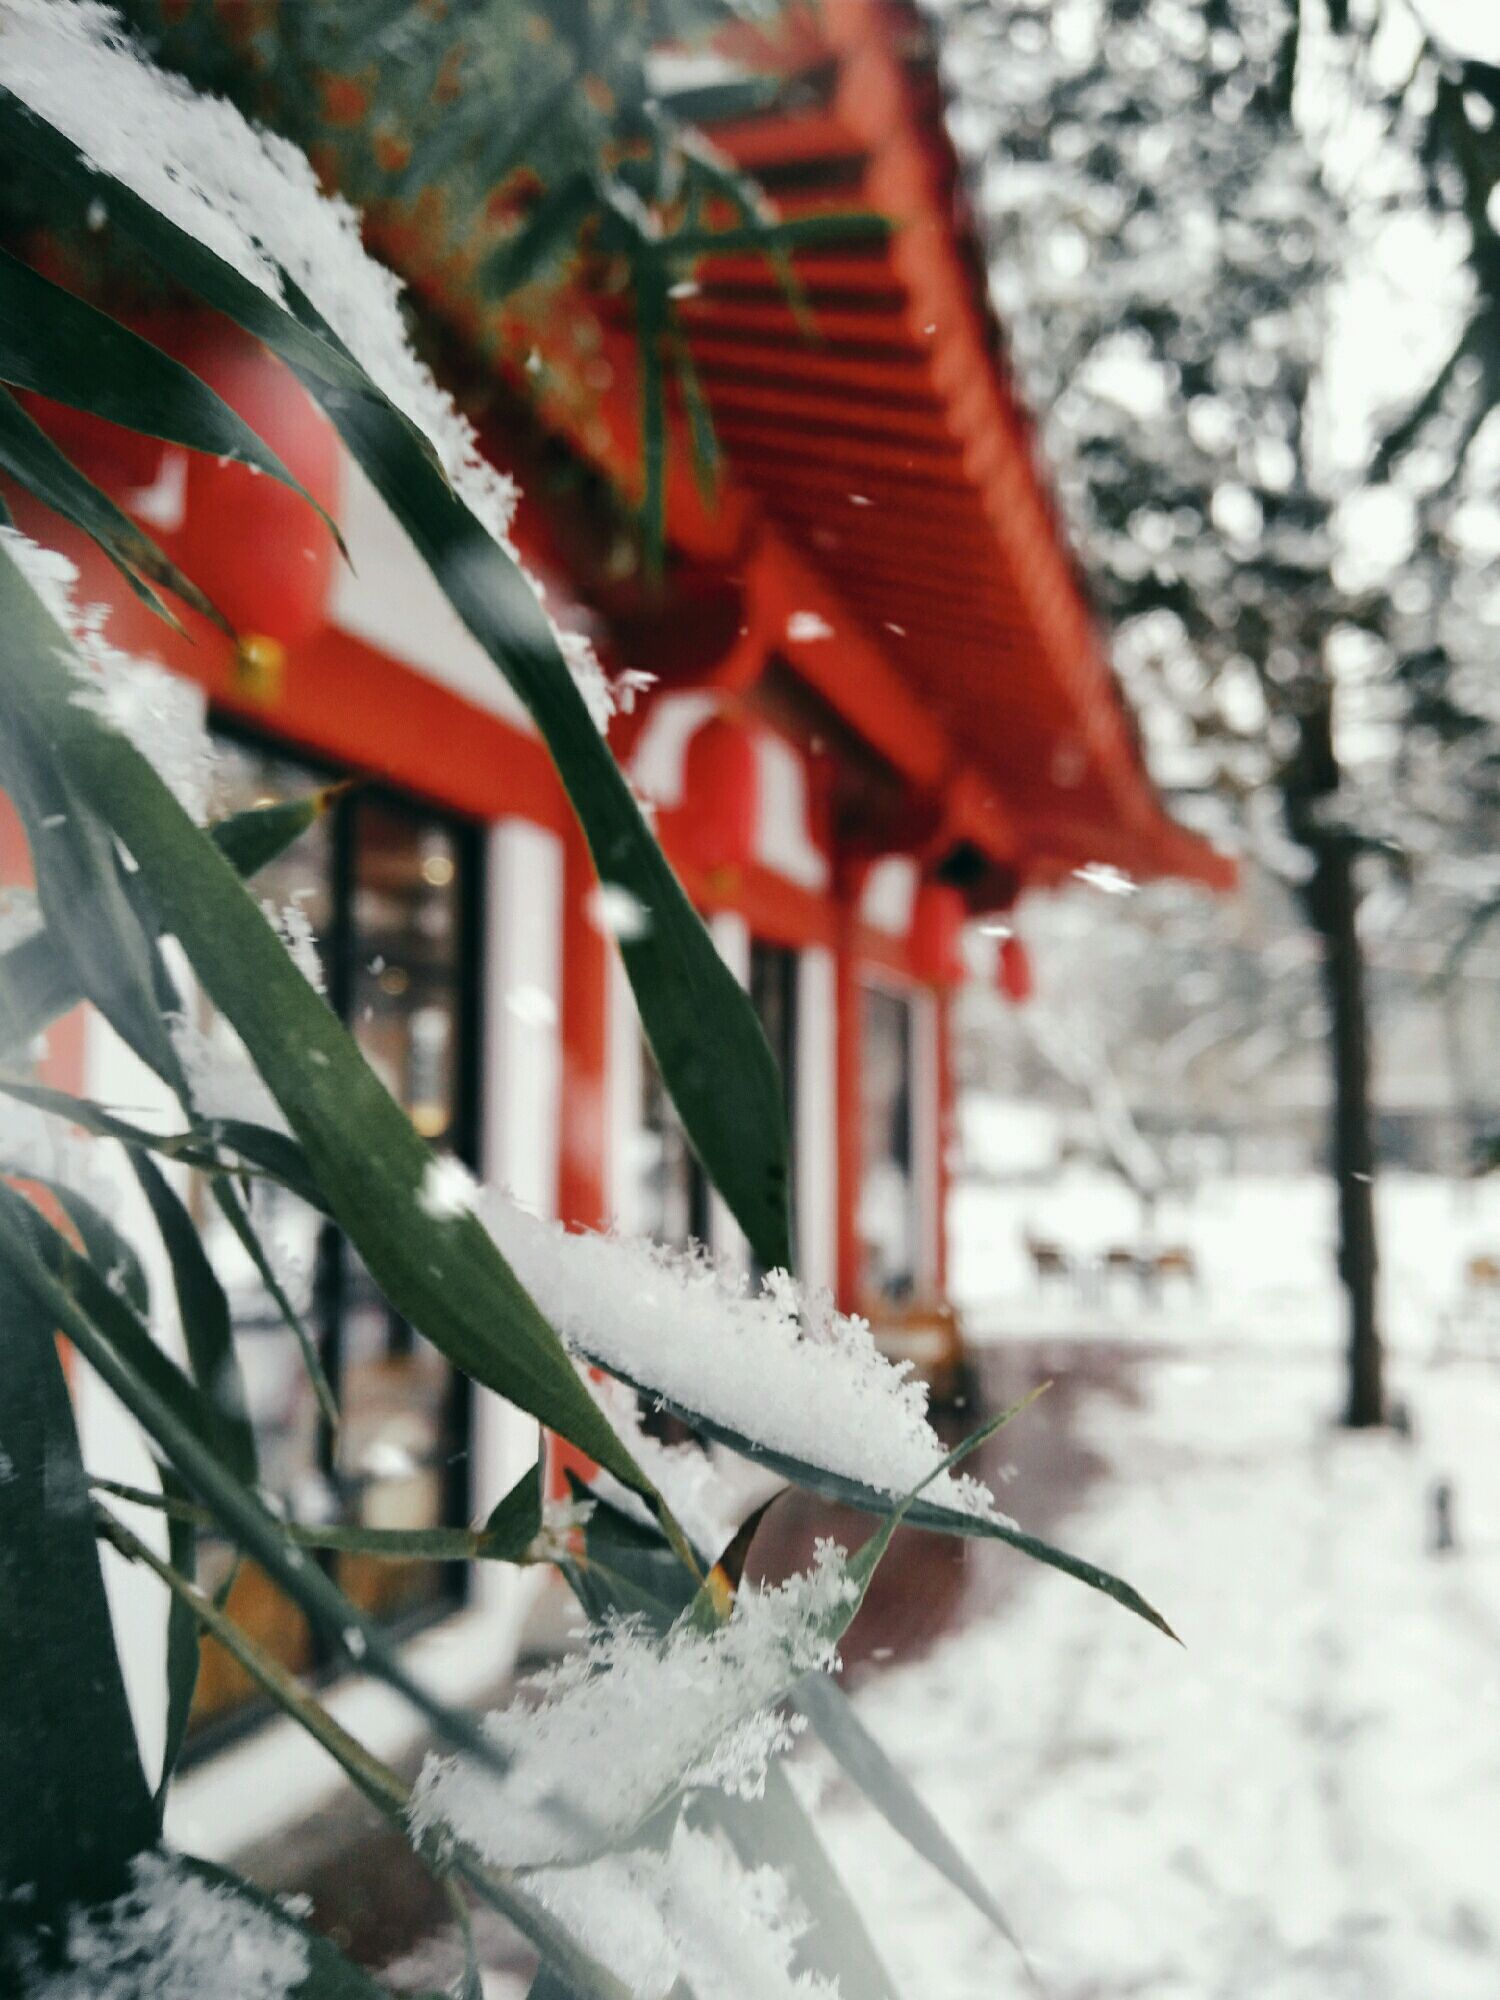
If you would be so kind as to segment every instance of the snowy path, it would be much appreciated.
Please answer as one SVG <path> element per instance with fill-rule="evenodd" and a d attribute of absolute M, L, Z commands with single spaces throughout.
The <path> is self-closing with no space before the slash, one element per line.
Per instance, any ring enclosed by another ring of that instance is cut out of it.
<path fill-rule="evenodd" d="M 1418 1441 L 1340 1436 L 1322 1425 L 1336 1398 L 1334 1372 L 1284 1359 L 1141 1359 L 1144 1401 L 1098 1400 L 1080 1410 L 1083 1439 L 1112 1467 L 1055 1534 L 1138 1582 L 1184 1634 L 1181 1652 L 1064 1581 L 1038 1574 L 998 1608 L 939 1642 L 923 1661 L 867 1680 L 859 1696 L 866 1719 L 911 1771 L 1007 1906 L 1053 2000 L 1495 2000 L 1500 1984 L 1500 1371 L 1460 1365 L 1411 1378 Z M 976 1918 L 832 1784 L 823 1822 L 910 2000 L 995 2000 L 1028 1987 Z M 1461 1549 L 1443 1560 L 1424 1551 L 1426 1485 L 1437 1473 L 1456 1479 Z M 1012 1500 L 1025 1521 L 1025 1479 Z"/>

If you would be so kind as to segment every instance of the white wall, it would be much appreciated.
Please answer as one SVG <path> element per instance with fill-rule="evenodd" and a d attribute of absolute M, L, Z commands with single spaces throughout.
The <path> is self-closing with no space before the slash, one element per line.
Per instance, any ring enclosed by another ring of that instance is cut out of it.
<path fill-rule="evenodd" d="M 561 1074 L 562 927 L 564 863 L 563 843 L 556 835 L 516 818 L 492 826 L 487 847 L 482 1070 L 484 1084 L 482 1177 L 545 1216 L 555 1214 Z M 471 1499 L 477 1519 L 487 1513 L 535 1458 L 538 1446 L 537 1422 L 476 1384 L 473 1403 Z M 497 1604 L 515 1592 L 515 1573 L 495 1564 L 479 1565 L 475 1594 L 480 1605 Z"/>
<path fill-rule="evenodd" d="M 356 464 L 346 456 L 342 468 L 343 494 L 339 521 L 350 555 L 350 563 L 337 565 L 330 618 L 335 625 L 398 659 L 423 675 L 532 734 L 536 732 L 524 707 L 487 654 L 462 623 L 382 499 Z"/>
<path fill-rule="evenodd" d="M 797 1049 L 794 1139 L 798 1160 L 797 1189 L 797 1250 L 800 1275 L 809 1286 L 834 1289 L 836 1281 L 837 1181 L 836 1029 L 835 969 L 833 953 L 824 947 L 812 947 L 800 953 L 797 988 Z"/>

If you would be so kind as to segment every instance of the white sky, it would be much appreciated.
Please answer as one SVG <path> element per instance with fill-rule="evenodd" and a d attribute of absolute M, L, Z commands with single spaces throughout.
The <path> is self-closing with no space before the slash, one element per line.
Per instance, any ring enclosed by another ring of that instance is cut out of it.
<path fill-rule="evenodd" d="M 1500 4 L 1495 0 L 1416 0 L 1416 10 L 1433 34 L 1459 53 L 1485 61 L 1500 63 Z"/>

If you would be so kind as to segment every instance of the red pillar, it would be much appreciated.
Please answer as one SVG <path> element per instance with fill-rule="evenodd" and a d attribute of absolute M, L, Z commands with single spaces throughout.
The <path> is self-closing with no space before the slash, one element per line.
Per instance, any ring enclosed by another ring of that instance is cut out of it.
<path fill-rule="evenodd" d="M 950 1157 L 956 1141 L 954 1079 L 952 1065 L 952 996 L 944 990 L 935 995 L 936 1138 L 934 1199 L 936 1204 L 934 1240 L 934 1280 L 938 1298 L 946 1298 L 948 1273 L 948 1207 L 950 1187 Z"/>
<path fill-rule="evenodd" d="M 845 1313 L 860 1309 L 861 1267 L 858 1215 L 862 1173 L 862 1022 L 861 993 L 857 972 L 857 940 L 860 894 L 867 871 L 863 865 L 844 863 L 837 870 L 838 923 L 835 954 L 837 1170 L 836 1229 L 836 1265 L 838 1305 Z"/>
<path fill-rule="evenodd" d="M 562 958 L 562 1084 L 560 1108 L 558 1215 L 569 1226 L 599 1228 L 608 1225 L 610 1205 L 607 1177 L 608 1142 L 608 999 L 611 943 L 589 914 L 597 877 L 584 838 L 575 823 L 569 822 L 565 849 Z"/>
<path fill-rule="evenodd" d="M 608 1006 L 611 942 L 590 915 L 597 878 L 583 834 L 570 818 L 565 836 L 563 903 L 561 1038 L 562 1050 L 557 1205 L 558 1217 L 572 1228 L 605 1228 L 611 1219 L 607 1169 L 610 1137 L 608 1109 Z M 593 1462 L 565 1441 L 553 1436 L 548 1453 L 547 1489 L 557 1499 L 567 1494 L 566 1473 L 569 1469 L 588 1479 L 595 1469 Z"/>

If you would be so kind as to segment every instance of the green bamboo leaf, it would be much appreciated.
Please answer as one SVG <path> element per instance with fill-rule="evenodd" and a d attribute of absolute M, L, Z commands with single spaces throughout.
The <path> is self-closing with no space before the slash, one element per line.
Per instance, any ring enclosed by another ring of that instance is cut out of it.
<path fill-rule="evenodd" d="M 172 1134 L 156 1135 L 92 1101 L 32 1080 L 0 1073 L 0 1093 L 74 1124 L 96 1137 L 117 1140 L 127 1146 L 137 1146 L 178 1162 L 212 1172 L 226 1170 L 229 1164 L 212 1146 L 218 1126 Z"/>
<path fill-rule="evenodd" d="M 0 1284 L 0 1453 L 0 1684 L 5 1690 L 4 1726 L 0 1728 L 0 1794 L 10 1805 L 0 1817 L 0 1881 L 8 1895 L 30 1884 L 29 1914 L 42 1923 L 71 1901 L 110 1897 L 125 1888 L 130 1859 L 156 1839 L 156 1815 L 141 1764 L 120 1674 L 90 1520 L 87 1490 L 50 1316 L 28 1291 Z"/>
<path fill-rule="evenodd" d="M 421 1200 L 432 1155 L 336 1018 L 304 979 L 224 856 L 201 834 L 150 766 L 126 740 L 69 700 L 70 678 L 58 655 L 63 637 L 7 556 L 0 553 L 0 611 L 11 641 L 0 655 L 0 694 L 29 735 L 45 734 L 74 783 L 133 857 L 140 886 L 152 901 L 161 929 L 178 940 L 205 989 L 235 1030 L 296 1131 L 316 1183 L 391 1304 L 468 1373 L 508 1397 L 654 1500 L 654 1491 L 590 1398 L 558 1340 L 474 1216 L 443 1218 L 426 1213 Z"/>
<path fill-rule="evenodd" d="M 149 1566 L 174 1595 L 260 1685 L 271 1700 L 327 1751 L 375 1808 L 409 1839 L 409 1789 L 402 1780 L 343 1728 L 308 1690 L 202 1591 L 168 1565 L 116 1518 L 99 1509 L 101 1531 L 131 1559 Z M 535 1901 L 509 1872 L 487 1866 L 457 1845 L 440 1857 L 418 1846 L 418 1857 L 443 1877 L 455 1870 L 485 1902 L 509 1919 L 545 1955 L 564 1969 L 582 2000 L 632 2000 L 620 1983 L 581 1950 L 544 1907 Z"/>
<path fill-rule="evenodd" d="M 1068 1575 L 1107 1596 L 1173 1639 L 1177 1636 L 1159 1612 L 1130 1585 L 1100 1567 L 1072 1555 L 1001 1520 L 973 1514 L 918 1498 L 905 1501 L 827 1468 L 797 1458 L 750 1439 L 721 1422 L 661 1394 L 654 1386 L 633 1380 L 595 1357 L 595 1365 L 613 1374 L 703 1435 L 768 1468 L 793 1484 L 837 1503 L 887 1518 L 887 1533 L 899 1518 L 908 1527 L 969 1538 L 1000 1541 L 1032 1559 Z"/>
<path fill-rule="evenodd" d="M 231 1470 L 243 1481 L 253 1484 L 258 1476 L 257 1449 L 234 1345 L 229 1301 L 204 1249 L 198 1228 L 178 1194 L 143 1148 L 127 1148 L 129 1161 L 150 1207 L 171 1266 L 179 1314 L 191 1376 L 204 1398 L 218 1413 L 229 1449 Z"/>
<path fill-rule="evenodd" d="M 44 927 L 0 956 L 0 1058 L 22 1048 L 83 999 L 68 962 Z M 306 798 L 251 808 L 210 825 L 210 834 L 242 875 L 251 876 L 287 849 L 347 787 L 341 784 L 324 788 Z"/>
<path fill-rule="evenodd" d="M 644 482 L 641 513 L 648 575 L 659 576 L 663 565 L 665 538 L 665 474 L 666 454 L 664 349 L 669 312 L 665 271 L 653 245 L 641 243 L 633 260 L 637 342 L 637 365 L 640 372 L 641 433 Z"/>
<path fill-rule="evenodd" d="M 319 512 L 337 539 L 337 528 L 276 455 L 217 393 L 179 362 L 76 295 L 55 284 L 4 250 L 0 250 L 0 382 L 41 394 L 105 420 L 187 448 L 245 463 L 289 486 Z"/>
<path fill-rule="evenodd" d="M 491 1511 L 481 1532 L 487 1553 L 508 1560 L 518 1560 L 525 1556 L 541 1531 L 543 1522 L 543 1495 L 547 1455 L 543 1449 L 534 1466 L 527 1469 Z"/>
<path fill-rule="evenodd" d="M 91 1001 L 143 1061 L 179 1091 L 183 1083 L 181 1067 L 160 1013 L 160 996 L 166 977 L 155 939 L 142 932 L 116 842 L 59 771 L 45 733 L 39 733 L 18 707 L 7 706 L 4 729 L 0 731 L 0 784 L 23 820 L 36 880 L 38 898 L 50 939 L 67 965 L 77 990 Z M 61 698 L 70 704 L 80 684 L 59 662 L 69 643 L 46 616 L 34 637 L 52 633 L 51 673 Z M 40 606 L 6 554 L 3 559 L 6 580 L 13 579 L 29 604 Z"/>
<path fill-rule="evenodd" d="M 68 1282 L 62 1283 L 37 1248 L 35 1211 L 0 1184 L 0 1269 L 50 1318 L 153 1439 L 188 1486 L 213 1513 L 225 1535 L 256 1560 L 276 1584 L 337 1644 L 343 1657 L 385 1681 L 422 1713 L 445 1740 L 492 1768 L 500 1761 L 496 1748 L 470 1718 L 434 1699 L 412 1678 L 380 1627 L 345 1596 L 328 1576 L 289 1541 L 280 1524 L 230 1469 L 212 1437 L 214 1412 L 147 1336 L 144 1349 L 134 1337 L 129 1310 L 54 1233 L 53 1256 Z"/>
<path fill-rule="evenodd" d="M 866 1728 L 841 1686 L 827 1674 L 807 1675 L 793 1692 L 792 1699 L 853 1783 L 899 1835 L 978 1909 L 1025 1961 L 1020 1943 L 1001 1907 L 909 1780 Z"/>
<path fill-rule="evenodd" d="M 291 1301 L 262 1244 L 238 1192 L 227 1178 L 216 1174 L 210 1184 L 214 1200 L 256 1268 L 262 1282 L 296 1341 L 324 1421 L 336 1436 L 341 1420 L 337 1401 L 323 1365 L 315 1339 Z"/>
<path fill-rule="evenodd" d="M 624 893 L 633 915 L 618 940 L 647 1037 L 693 1146 L 765 1268 L 791 1267 L 785 1115 L 779 1075 L 755 1013 L 683 892 L 559 654 L 556 638 L 527 580 L 446 485 L 433 477 L 374 406 L 327 392 L 321 399 L 351 451 L 393 511 L 466 626 L 503 672 L 538 724 L 583 828 L 601 881 Z"/>
<path fill-rule="evenodd" d="M 779 1762 L 768 1767 L 763 1795 L 753 1802 L 708 1788 L 697 1794 L 686 1809 L 690 1822 L 721 1830 L 746 1868 L 772 1866 L 786 1874 L 811 1921 L 796 1947 L 796 1968 L 838 1982 L 838 1991 L 863 2000 L 898 2000 L 897 1990 L 872 1941 L 863 1917 L 822 1844 L 814 1824 Z"/>
<path fill-rule="evenodd" d="M 146 1273 L 134 1248 L 98 1206 L 67 1183 L 40 1175 L 25 1166 L 1 1169 L 49 1190 L 78 1234 L 87 1261 L 112 1284 L 140 1318 L 150 1321 L 150 1290 Z"/>
<path fill-rule="evenodd" d="M 250 878 L 289 849 L 294 842 L 353 788 L 354 780 L 330 784 L 302 797 L 255 806 L 213 822 L 208 828 L 211 838 L 242 877 Z"/>
<path fill-rule="evenodd" d="M 8 391 L 0 388 L 0 469 L 94 540 L 120 572 L 136 595 L 175 628 L 181 625 L 151 585 L 166 587 L 226 632 L 232 629 L 210 599 L 175 566 L 156 543 L 67 458 Z"/>
<path fill-rule="evenodd" d="M 172 276 L 206 304 L 216 308 L 306 370 L 357 395 L 378 394 L 353 359 L 291 320 L 278 300 L 152 206 L 125 183 L 85 162 L 71 141 L 0 86 L 0 156 L 22 165 L 28 178 L 44 177 L 81 218 L 95 199 L 106 200 L 112 225 L 129 235 Z"/>
<path fill-rule="evenodd" d="M 695 260 L 706 256 L 756 254 L 775 261 L 796 251 L 880 244 L 893 233 L 889 219 L 873 211 L 852 210 L 773 220 L 760 220 L 720 229 L 678 231 L 663 239 L 662 249 L 672 260 Z"/>
<path fill-rule="evenodd" d="M 475 276 L 484 295 L 491 299 L 504 298 L 529 282 L 574 244 L 581 224 L 598 206 L 598 193 L 592 176 L 585 171 L 565 177 L 545 192 L 522 225 L 483 260 Z"/>
<path fill-rule="evenodd" d="M 786 1131 L 779 1077 L 752 1006 L 722 962 L 652 836 L 622 775 L 598 734 L 529 583 L 452 491 L 428 442 L 386 400 L 288 282 L 293 314 L 120 183 L 84 164 L 69 141 L 0 90 L 0 150 L 21 151 L 30 170 L 46 172 L 81 210 L 101 192 L 108 199 L 111 219 L 169 274 L 270 346 L 301 376 L 398 518 L 459 615 L 520 695 L 544 737 L 584 830 L 602 881 L 627 893 L 641 919 L 620 945 L 648 1037 L 695 1149 L 764 1267 L 791 1267 Z"/>
<path fill-rule="evenodd" d="M 44 928 L 21 940 L 0 956 L 0 1057 L 23 1050 L 53 1022 L 77 1004 L 80 996 L 70 968 Z"/>

